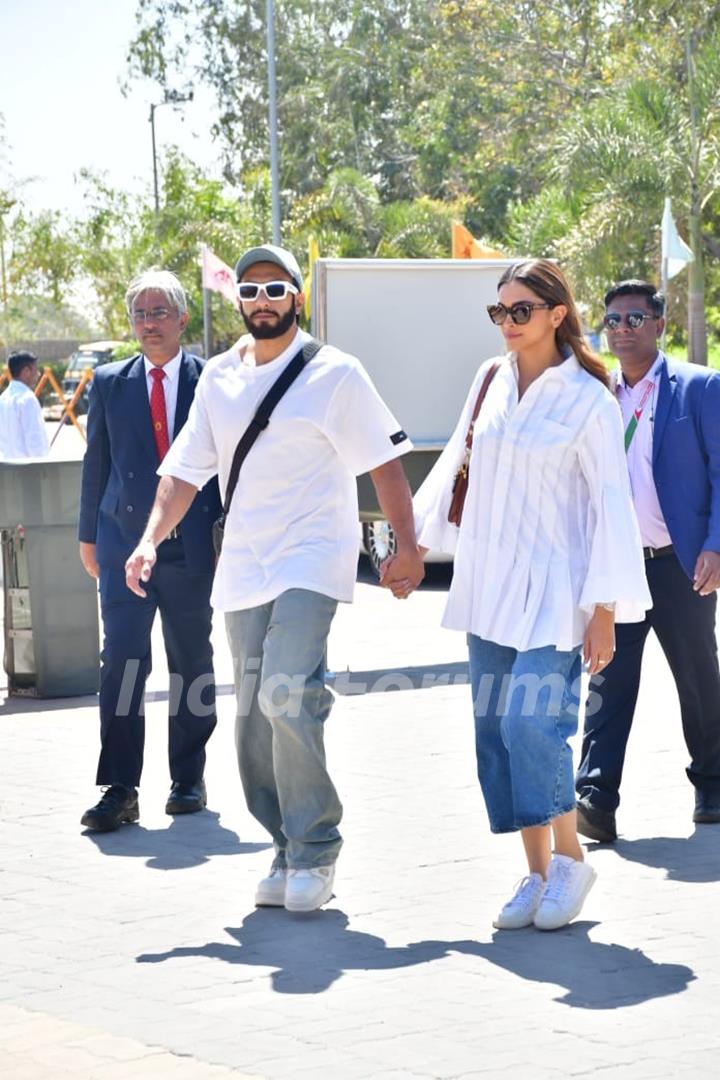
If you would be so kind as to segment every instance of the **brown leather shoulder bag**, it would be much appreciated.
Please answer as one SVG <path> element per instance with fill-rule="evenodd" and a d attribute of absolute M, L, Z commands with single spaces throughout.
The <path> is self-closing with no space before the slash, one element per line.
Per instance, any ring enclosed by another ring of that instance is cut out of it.
<path fill-rule="evenodd" d="M 448 521 L 459 527 L 461 523 L 463 510 L 469 483 L 469 472 L 474 426 L 491 382 L 499 367 L 499 363 L 494 363 L 488 370 L 483 380 L 473 412 L 465 442 L 465 449 L 463 459 L 455 475 L 453 484 L 451 504 L 448 513 Z"/>

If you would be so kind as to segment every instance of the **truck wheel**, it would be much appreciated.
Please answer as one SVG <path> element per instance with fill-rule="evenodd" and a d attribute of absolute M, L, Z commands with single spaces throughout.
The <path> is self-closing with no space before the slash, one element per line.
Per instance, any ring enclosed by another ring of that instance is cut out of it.
<path fill-rule="evenodd" d="M 362 523 L 363 542 L 374 571 L 379 575 L 380 566 L 387 557 L 395 553 L 397 549 L 396 538 L 392 528 L 388 522 L 383 520 Z"/>

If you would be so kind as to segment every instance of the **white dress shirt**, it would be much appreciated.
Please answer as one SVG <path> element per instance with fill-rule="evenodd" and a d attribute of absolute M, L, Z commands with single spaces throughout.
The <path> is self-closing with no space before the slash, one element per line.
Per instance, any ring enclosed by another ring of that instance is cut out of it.
<path fill-rule="evenodd" d="M 455 553 L 454 573 L 443 621 L 447 628 L 462 630 L 521 651 L 550 646 L 566 652 L 581 644 L 596 603 L 617 602 L 620 621 L 640 621 L 651 606 L 638 527 L 631 501 L 620 411 L 612 395 L 570 355 L 563 363 L 542 373 L 518 400 L 517 365 L 513 355 L 501 359 L 475 425 L 468 490 L 460 529 L 447 521 L 454 474 L 463 457 L 465 438 L 481 384 L 491 360 L 480 368 L 453 436 L 414 499 L 417 535 L 421 546 Z"/>
<path fill-rule="evenodd" d="M 177 353 L 175 357 L 162 366 L 165 377 L 161 382 L 165 398 L 167 426 L 170 443 L 173 438 L 178 391 L 180 366 L 182 355 L 182 350 Z M 159 365 L 153 364 L 143 354 L 149 400 L 154 382 L 150 372 Z"/>
<path fill-rule="evenodd" d="M 0 396 L 0 458 L 15 459 L 45 457 L 49 451 L 49 443 L 40 404 L 33 392 L 28 386 L 18 379 L 12 379 L 6 389 Z"/>
<path fill-rule="evenodd" d="M 635 410 L 640 406 L 644 393 L 649 393 L 633 437 L 627 452 L 627 462 L 633 499 L 643 545 L 658 548 L 670 545 L 672 541 L 663 516 L 658 497 L 653 472 L 653 433 L 660 369 L 663 357 L 660 353 L 650 371 L 633 388 L 627 385 L 621 370 L 615 373 L 617 399 L 621 408 L 625 428 L 629 423 Z"/>
<path fill-rule="evenodd" d="M 269 423 L 243 463 L 225 527 L 222 550 L 216 571 L 211 601 L 216 610 L 241 610 L 268 603 L 290 588 L 304 588 L 344 601 L 352 600 L 358 557 L 358 512 L 356 476 L 372 470 L 411 449 L 411 443 L 378 394 L 359 360 L 325 344 L 295 380 L 274 410 Z M 201 375 L 187 421 L 158 470 L 160 475 L 172 475 L 200 488 L 217 473 L 224 495 L 236 446 L 265 394 L 310 335 L 299 330 L 291 345 L 274 360 L 257 366 L 244 362 L 244 340 L 208 362 Z"/>

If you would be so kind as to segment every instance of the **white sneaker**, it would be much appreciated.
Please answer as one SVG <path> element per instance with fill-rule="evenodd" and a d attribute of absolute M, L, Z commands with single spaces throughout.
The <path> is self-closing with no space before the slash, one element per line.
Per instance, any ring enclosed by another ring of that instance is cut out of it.
<path fill-rule="evenodd" d="M 259 882 L 256 890 L 255 901 L 256 906 L 284 907 L 285 903 L 286 881 L 287 872 L 285 868 L 273 867 L 268 875 Z"/>
<path fill-rule="evenodd" d="M 553 930 L 566 925 L 580 913 L 585 899 L 596 879 L 596 872 L 586 862 L 575 860 L 565 855 L 554 855 L 551 861 L 546 888 L 534 919 L 534 925 L 540 930 Z"/>
<path fill-rule="evenodd" d="M 289 869 L 287 873 L 287 880 L 285 896 L 285 906 L 288 911 L 307 912 L 315 910 L 324 904 L 331 898 L 335 871 L 334 864 L 310 869 Z"/>
<path fill-rule="evenodd" d="M 540 904 L 546 884 L 542 876 L 538 873 L 531 873 L 520 881 L 512 898 L 506 903 L 497 917 L 493 922 L 494 927 L 500 929 L 514 929 L 526 927 L 533 923 L 535 914 Z"/>

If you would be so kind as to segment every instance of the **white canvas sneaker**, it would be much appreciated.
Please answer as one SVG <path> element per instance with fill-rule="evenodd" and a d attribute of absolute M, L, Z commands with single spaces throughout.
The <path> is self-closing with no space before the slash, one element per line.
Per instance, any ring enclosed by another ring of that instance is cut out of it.
<path fill-rule="evenodd" d="M 286 883 L 287 872 L 285 868 L 273 867 L 269 874 L 258 883 L 255 898 L 256 906 L 284 907 L 285 903 Z"/>
<path fill-rule="evenodd" d="M 534 925 L 540 930 L 553 930 L 566 925 L 580 913 L 585 899 L 596 879 L 596 872 L 585 862 L 579 861 L 563 855 L 554 855 L 551 861 L 548 876 L 547 885 L 534 919 Z"/>
<path fill-rule="evenodd" d="M 512 898 L 504 905 L 500 913 L 493 922 L 493 926 L 498 929 L 516 929 L 526 927 L 533 923 L 535 914 L 540 904 L 546 885 L 542 876 L 538 873 L 531 873 L 520 881 Z"/>
<path fill-rule="evenodd" d="M 315 910 L 327 902 L 332 895 L 335 867 L 331 865 L 307 869 L 288 869 L 285 897 L 285 906 L 288 911 L 307 912 Z"/>

